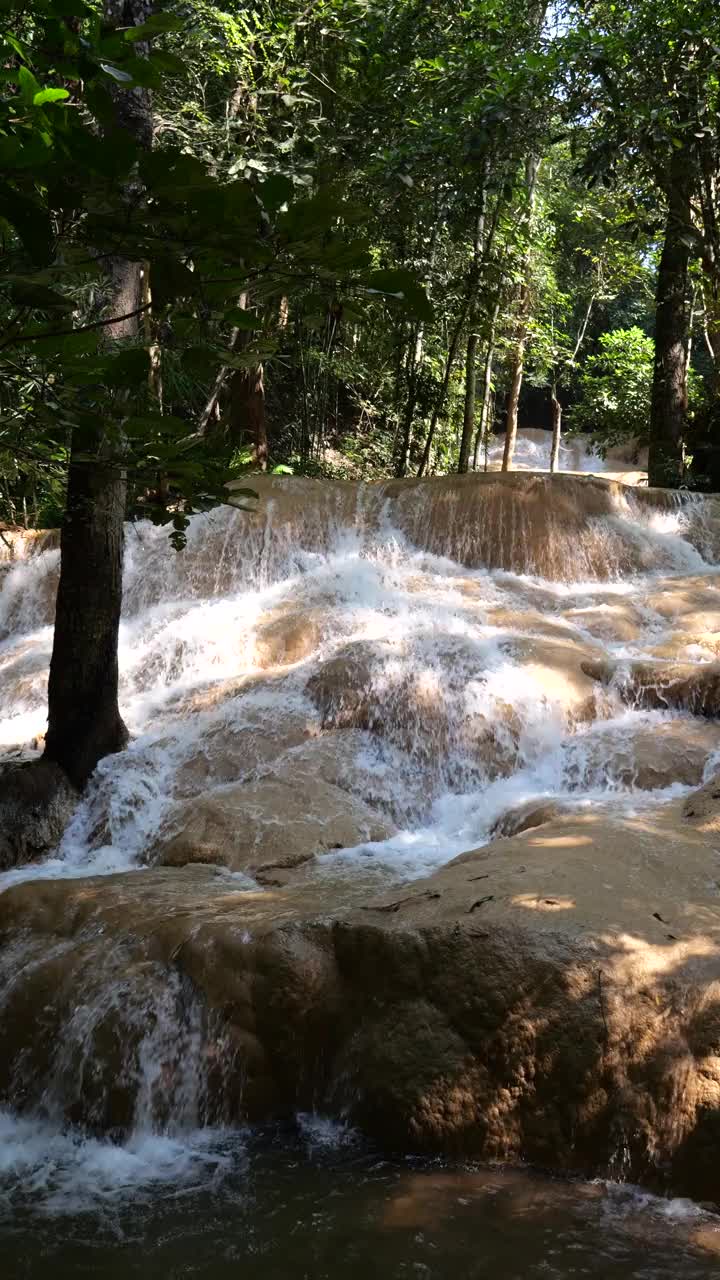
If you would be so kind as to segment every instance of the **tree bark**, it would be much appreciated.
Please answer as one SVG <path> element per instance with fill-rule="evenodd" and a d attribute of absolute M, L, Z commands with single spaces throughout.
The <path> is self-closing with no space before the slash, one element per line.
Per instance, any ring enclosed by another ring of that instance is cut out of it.
<path fill-rule="evenodd" d="M 423 476 L 429 464 L 432 443 L 442 409 L 445 403 L 462 330 L 465 323 L 469 302 L 469 298 L 462 307 L 460 314 L 453 332 L 447 356 L 442 384 L 434 406 L 430 424 L 417 474 L 419 479 Z"/>
<path fill-rule="evenodd" d="M 487 438 L 492 392 L 492 382 L 495 348 L 495 337 L 501 302 L 497 301 L 492 314 L 485 361 L 483 381 L 483 393 L 480 420 L 475 439 L 473 463 L 473 469 L 477 470 L 481 443 Z"/>
<path fill-rule="evenodd" d="M 514 347 L 511 365 L 510 387 L 506 415 L 506 434 L 502 465 L 502 471 L 509 471 L 512 467 L 517 434 L 519 400 L 523 379 L 531 296 L 530 276 L 531 260 L 531 245 L 529 238 L 524 258 L 524 279 L 519 291 Z M 529 237 L 535 201 L 540 160 L 532 155 L 528 159 L 526 168 L 527 208 L 524 221 Z"/>
<path fill-rule="evenodd" d="M 424 326 L 420 321 L 415 328 L 413 340 L 408 353 L 407 396 L 403 418 L 401 446 L 394 474 L 399 478 L 403 478 L 407 475 L 412 439 L 412 429 L 417 399 L 417 380 L 418 370 L 422 359 Z"/>
<path fill-rule="evenodd" d="M 563 412 L 562 405 L 557 395 L 557 388 L 553 387 L 551 393 L 552 425 L 552 436 L 550 466 L 550 473 L 556 473 L 559 469 L 559 455 L 561 439 L 562 423 L 562 416 Z"/>
<path fill-rule="evenodd" d="M 468 337 L 466 353 L 466 369 L 463 425 L 458 464 L 458 473 L 463 474 L 468 472 L 474 432 L 477 375 L 476 370 L 478 339 L 477 334 L 473 332 Z"/>
<path fill-rule="evenodd" d="M 123 541 L 127 483 L 122 458 L 122 441 L 103 430 L 89 434 L 73 431 L 65 513 L 61 535 L 61 564 L 48 692 L 48 727 L 44 758 L 58 764 L 76 786 L 83 787 L 102 757 L 122 749 L 129 739 L 118 705 L 118 637 L 122 600 Z M 108 266 L 111 315 L 123 316 L 141 307 L 144 289 L 142 263 L 113 258 Z M 141 146 L 151 146 L 152 120 L 149 92 L 139 89 L 113 91 L 117 124 L 133 135 Z M 106 0 L 105 19 L 114 26 L 138 25 L 148 19 L 152 6 L 143 0 Z M 120 340 L 137 337 L 140 320 L 137 316 L 106 326 L 109 339 Z"/>
<path fill-rule="evenodd" d="M 245 369 L 235 370 L 230 381 L 228 413 L 230 439 L 236 443 L 250 443 L 253 451 L 254 461 L 264 472 L 267 468 L 268 456 L 268 444 L 265 409 L 264 375 L 263 366 L 260 362 Z M 250 335 L 242 332 L 236 349 L 240 350 L 246 345 Z"/>
<path fill-rule="evenodd" d="M 521 315 L 511 368 L 511 376 L 506 415 L 506 431 L 502 465 L 502 471 L 506 472 L 512 469 L 518 426 L 518 408 L 523 379 L 526 338 L 526 321 L 527 315 L 525 299 L 521 298 Z M 527 292 L 523 285 L 523 293 Z"/>
<path fill-rule="evenodd" d="M 470 320 L 471 330 L 468 336 L 466 351 L 466 368 L 463 425 L 458 460 L 458 473 L 463 474 L 468 471 L 474 432 L 476 389 L 476 369 L 478 338 L 475 328 L 477 317 L 477 296 L 474 297 L 470 311 Z M 485 189 L 483 185 L 480 192 L 474 237 L 472 275 L 474 292 L 476 296 L 479 285 L 485 226 Z"/>
<path fill-rule="evenodd" d="M 679 486 L 684 472 L 684 444 L 687 425 L 687 371 L 686 360 L 688 321 L 686 302 L 689 265 L 692 249 L 688 228 L 691 224 L 692 179 L 689 160 L 684 151 L 678 148 L 673 155 L 671 165 L 666 232 L 659 268 L 656 297 L 655 353 L 652 391 L 648 480 L 650 485 L 673 488 Z"/>

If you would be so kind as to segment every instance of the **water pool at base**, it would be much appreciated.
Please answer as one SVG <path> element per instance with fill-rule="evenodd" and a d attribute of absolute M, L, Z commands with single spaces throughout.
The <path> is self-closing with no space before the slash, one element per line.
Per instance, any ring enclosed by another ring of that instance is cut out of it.
<path fill-rule="evenodd" d="M 420 1280 L 570 1280 L 711 1280 L 720 1270 L 720 1220 L 686 1200 L 662 1200 L 622 1184 L 569 1182 L 518 1169 L 385 1160 L 356 1145 L 326 1147 L 322 1126 L 298 1141 L 229 1135 L 199 1155 L 195 1176 L 187 1170 L 173 1183 L 170 1165 L 154 1168 L 158 1180 L 132 1185 L 132 1164 L 123 1169 L 121 1147 L 114 1163 L 103 1143 L 92 1153 L 86 1146 L 74 1165 L 67 1152 L 35 1182 L 31 1175 L 16 1183 L 6 1173 L 0 1179 L 0 1252 L 4 1280 L 78 1280 L 95 1276 L 107 1280 L 181 1280 L 364 1280 L 371 1276 Z"/>

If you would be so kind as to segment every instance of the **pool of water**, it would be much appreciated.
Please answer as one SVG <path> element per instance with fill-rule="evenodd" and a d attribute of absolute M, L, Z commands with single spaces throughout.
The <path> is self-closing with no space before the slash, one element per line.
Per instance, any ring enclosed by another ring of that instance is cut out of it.
<path fill-rule="evenodd" d="M 269 1135 L 222 1135 L 181 1176 L 143 1179 L 141 1167 L 99 1145 L 89 1165 L 87 1147 L 77 1147 L 75 1164 L 57 1151 L 41 1168 L 28 1159 L 23 1174 L 0 1173 L 0 1253 L 3 1277 L 12 1280 L 101 1277 L 105 1280 L 204 1278 L 215 1280 L 396 1280 L 566 1280 L 571 1277 L 617 1280 L 711 1280 L 720 1271 L 720 1219 L 685 1200 L 660 1200 L 629 1186 L 561 1181 L 523 1170 L 383 1159 L 319 1122 L 307 1124 L 296 1139 Z"/>

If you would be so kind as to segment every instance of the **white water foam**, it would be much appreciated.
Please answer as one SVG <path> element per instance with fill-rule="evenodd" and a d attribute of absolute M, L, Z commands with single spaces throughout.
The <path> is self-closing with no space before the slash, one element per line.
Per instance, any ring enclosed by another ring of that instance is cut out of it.
<path fill-rule="evenodd" d="M 392 818 L 397 830 L 388 840 L 337 851 L 316 861 L 316 875 L 353 876 L 360 869 L 387 881 L 421 877 L 465 850 L 486 843 L 503 814 L 532 800 L 555 799 L 571 806 L 636 813 L 666 803 L 684 789 L 671 781 L 673 754 L 694 743 L 698 723 L 684 713 L 623 707 L 616 689 L 604 691 L 585 676 L 580 662 L 677 655 L 700 664 L 714 659 L 713 628 L 720 619 L 720 573 L 700 552 L 683 505 L 662 512 L 619 495 L 611 515 L 597 520 L 599 546 L 627 547 L 636 570 L 626 579 L 591 580 L 569 546 L 564 580 L 550 581 L 519 571 L 480 568 L 419 549 L 395 523 L 390 502 L 371 520 L 370 501 L 361 489 L 349 515 L 346 495 L 283 524 L 271 498 L 261 520 L 245 524 L 237 512 L 193 519 L 187 550 L 176 557 L 163 531 L 143 525 L 127 534 L 126 601 L 120 637 L 121 700 L 133 739 L 127 751 L 102 761 L 58 849 L 42 865 L 15 869 L 0 876 L 0 888 L 25 879 L 141 871 L 175 804 L 209 789 L 276 770 L 291 779 L 299 754 L 330 742 L 333 723 L 353 727 L 353 756 L 336 771 L 336 782 Z M 47 1213 L 63 1213 L 157 1187 L 193 1188 L 223 1177 L 243 1153 L 223 1132 L 202 1127 L 203 1025 L 174 989 L 159 995 L 151 1017 L 122 982 L 122 957 L 108 956 L 108 969 L 71 1015 L 54 1061 L 59 1094 L 46 1096 L 39 1115 L 0 1114 L 0 1205 L 11 1206 L 23 1187 L 35 1192 Z M 49 551 L 18 561 L 0 583 L 0 619 L 8 632 L 0 644 L 0 745 L 28 754 L 44 729 L 47 668 L 52 640 L 49 614 L 58 553 Z M 103 1015 L 114 1001 L 147 1030 L 132 1061 L 137 1098 L 130 1136 L 120 1146 L 64 1127 L 60 1117 L 78 1044 L 89 1064 Z M 665 776 L 653 791 L 638 785 L 633 743 L 641 764 L 646 742 L 672 732 Z M 351 1142 L 352 1133 L 322 1117 L 302 1115 L 297 1121 L 309 1150 Z M 720 744 L 708 727 L 697 773 L 708 776 L 720 759 Z M 8 961 L 8 982 L 35 958 L 19 954 Z M 354 719 L 343 721 L 348 690 L 356 697 Z"/>
<path fill-rule="evenodd" d="M 677 631 L 677 623 L 656 608 L 659 589 L 682 592 L 688 575 L 720 601 L 718 572 L 687 538 L 688 516 L 684 505 L 662 511 L 620 495 L 613 515 L 598 521 L 631 547 L 641 571 L 623 581 L 547 581 L 520 573 L 467 568 L 451 559 L 416 550 L 394 523 L 389 505 L 371 525 L 360 489 L 352 520 L 334 508 L 307 519 L 305 542 L 274 517 L 274 498 L 267 501 L 263 520 L 243 527 L 241 513 L 217 513 L 191 521 L 188 550 L 177 557 L 167 548 L 164 532 L 142 524 L 127 535 L 126 608 L 120 634 L 121 701 L 133 741 L 126 752 L 103 761 L 56 855 L 45 863 L 40 875 L 102 873 L 141 867 L 175 802 L 178 774 L 207 753 L 207 743 L 224 734 L 259 733 L 303 716 L 309 732 L 320 732 L 323 718 L 308 696 L 308 680 L 336 658 L 356 652 L 369 669 L 368 712 L 374 734 L 357 760 L 359 780 L 370 788 L 366 798 L 401 816 L 401 831 L 381 846 L 365 846 L 346 855 L 406 876 L 421 875 L 466 848 L 484 842 L 504 810 L 533 798 L 559 797 L 582 804 L 645 803 L 646 795 L 617 777 L 612 763 L 593 756 L 593 738 L 616 725 L 620 739 L 668 720 L 664 713 L 628 712 L 610 697 L 588 724 L 579 702 L 573 646 L 584 645 L 596 657 L 629 659 L 645 655 Z M 16 628 L 0 647 L 0 744 L 27 751 L 44 730 L 45 684 L 52 630 L 29 625 L 58 569 L 56 550 L 16 562 L 0 590 L 0 619 L 15 619 Z M 296 661 L 268 669 L 259 658 L 258 644 L 268 623 L 312 615 L 317 635 Z M 681 657 L 703 663 L 716 655 L 696 642 Z M 37 867 L 10 872 L 1 883 L 38 875 Z M 495 744 L 486 754 L 473 750 L 480 733 Z"/>
<path fill-rule="evenodd" d="M 160 1192 L 178 1197 L 219 1188 L 233 1171 L 244 1166 L 245 1146 L 242 1133 L 208 1129 L 191 1130 L 180 1137 L 140 1131 L 123 1144 L 90 1137 L 75 1129 L 54 1127 L 42 1119 L 21 1117 L 0 1109 L 0 1220 L 13 1217 L 20 1205 L 32 1205 L 33 1212 L 49 1216 L 86 1214 L 113 1208 L 128 1200 L 137 1208 Z"/>

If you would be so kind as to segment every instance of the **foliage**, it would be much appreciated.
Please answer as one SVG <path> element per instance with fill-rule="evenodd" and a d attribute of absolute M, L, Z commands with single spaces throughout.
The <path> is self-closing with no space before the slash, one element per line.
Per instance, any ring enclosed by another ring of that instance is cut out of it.
<path fill-rule="evenodd" d="M 430 471 L 456 467 L 467 386 L 464 354 L 474 334 L 480 405 L 486 364 L 500 424 L 523 295 L 527 380 L 547 397 L 551 388 L 588 423 L 608 331 L 653 333 L 655 280 L 674 156 L 687 156 L 694 176 L 694 214 L 686 229 L 700 272 L 693 361 L 713 395 L 702 324 L 720 340 L 720 292 L 717 284 L 718 16 L 712 1 L 572 0 L 558 6 L 503 0 L 424 4 L 416 0 L 232 0 L 220 9 L 210 0 L 172 0 L 141 29 L 109 31 L 94 0 L 41 0 L 31 14 L 21 0 L 3 5 L 3 94 L 0 106 L 0 457 L 0 519 L 56 522 L 61 511 L 69 440 L 96 432 L 130 471 L 134 508 L 181 529 L 189 512 L 225 498 L 224 482 L 251 473 L 261 459 L 254 422 L 263 419 L 270 468 L 371 477 L 416 469 L 426 445 Z M 113 254 L 144 262 L 149 288 L 139 339 L 110 338 L 106 263 Z M 114 120 L 112 94 L 152 93 L 153 149 L 141 149 Z M 529 157 L 541 159 L 536 205 L 528 219 L 525 173 Z M 623 428 L 617 407 L 613 432 L 647 422 L 634 406 Z M 629 357 L 628 341 L 617 339 L 613 352 L 622 365 Z M 261 410 L 244 402 L 254 378 Z"/>
<path fill-rule="evenodd" d="M 579 377 L 579 397 L 570 414 L 572 430 L 591 434 L 601 452 L 611 446 L 636 438 L 643 444 L 647 443 L 650 420 L 650 404 L 654 356 L 654 343 L 641 329 L 634 327 L 605 333 L 600 336 L 598 353 L 589 357 Z"/>

